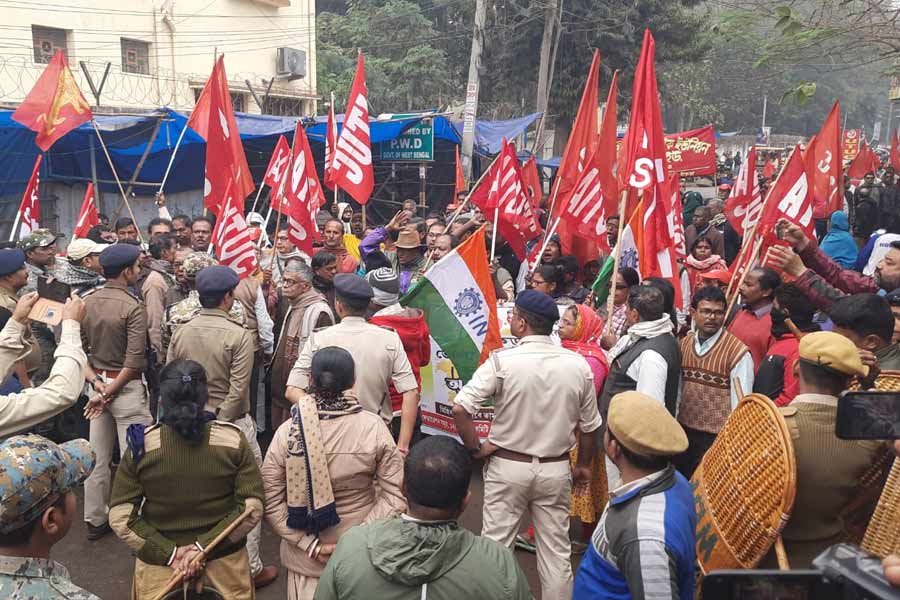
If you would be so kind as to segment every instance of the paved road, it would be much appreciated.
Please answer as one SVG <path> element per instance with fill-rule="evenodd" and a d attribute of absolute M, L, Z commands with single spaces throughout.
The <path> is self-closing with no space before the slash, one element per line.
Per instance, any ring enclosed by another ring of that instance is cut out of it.
<path fill-rule="evenodd" d="M 53 549 L 52 558 L 62 563 L 69 569 L 75 583 L 90 591 L 104 600 L 126 600 L 130 595 L 134 561 L 129 549 L 113 533 L 96 542 L 87 542 L 85 524 L 78 518 L 65 539 Z M 471 486 L 472 500 L 461 521 L 463 525 L 476 532 L 480 531 L 483 493 L 483 484 L 480 470 L 476 469 Z M 279 538 L 264 523 L 262 538 L 262 554 L 265 564 L 279 564 L 278 555 Z M 541 597 L 534 555 L 517 550 L 516 555 L 528 578 L 536 598 Z M 269 587 L 259 591 L 256 597 L 260 600 L 286 599 L 286 583 L 283 568 L 278 580 Z M 79 516 L 83 514 L 82 497 L 79 489 Z"/>

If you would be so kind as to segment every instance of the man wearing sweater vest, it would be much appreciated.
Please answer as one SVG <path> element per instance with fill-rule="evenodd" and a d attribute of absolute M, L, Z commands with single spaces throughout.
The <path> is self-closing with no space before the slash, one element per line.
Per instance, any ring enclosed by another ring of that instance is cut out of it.
<path fill-rule="evenodd" d="M 677 458 L 675 465 L 689 479 L 741 398 L 733 381 L 738 380 L 743 393 L 751 393 L 754 380 L 753 360 L 746 346 L 723 327 L 727 303 L 724 293 L 718 287 L 702 287 L 694 294 L 690 310 L 694 329 L 682 339 L 680 345 L 682 359 L 681 386 L 677 418 L 684 429 L 689 442 L 688 450 Z"/>
<path fill-rule="evenodd" d="M 757 369 L 774 341 L 771 335 L 771 311 L 775 292 L 781 284 L 781 279 L 777 272 L 769 268 L 762 267 L 753 269 L 747 273 L 740 287 L 742 305 L 728 325 L 728 331 L 742 341 L 750 350 L 754 363 L 754 369 Z"/>

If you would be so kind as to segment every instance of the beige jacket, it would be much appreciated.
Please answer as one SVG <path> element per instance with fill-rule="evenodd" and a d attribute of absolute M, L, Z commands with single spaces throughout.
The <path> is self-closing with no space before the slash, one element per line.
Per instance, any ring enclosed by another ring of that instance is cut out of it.
<path fill-rule="evenodd" d="M 356 414 L 320 421 L 336 505 L 341 521 L 338 525 L 322 532 L 320 536 L 322 543 L 336 543 L 343 533 L 353 526 L 400 513 L 408 507 L 401 491 L 403 460 L 385 424 L 379 416 L 365 411 Z M 269 447 L 262 469 L 266 508 L 265 517 L 269 524 L 282 538 L 280 552 L 282 565 L 301 575 L 319 578 L 325 566 L 308 557 L 306 551 L 316 538 L 303 531 L 292 529 L 287 526 L 286 464 L 289 428 L 292 423 L 289 419 L 278 428 Z"/>

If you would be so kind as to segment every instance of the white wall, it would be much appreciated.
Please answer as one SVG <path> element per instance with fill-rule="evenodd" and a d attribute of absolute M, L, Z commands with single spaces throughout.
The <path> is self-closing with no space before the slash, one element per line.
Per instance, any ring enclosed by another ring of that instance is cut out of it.
<path fill-rule="evenodd" d="M 123 109 L 148 109 L 166 105 L 178 109 L 191 109 L 194 104 L 193 87 L 202 87 L 212 68 L 215 52 L 225 53 L 225 64 L 232 91 L 246 93 L 248 112 L 260 112 L 243 82 L 248 78 L 261 98 L 265 89 L 261 79 L 268 80 L 276 74 L 276 49 L 281 46 L 302 49 L 307 53 L 307 76 L 294 81 L 279 80 L 273 85 L 272 96 L 303 98 L 303 114 L 314 114 L 316 87 L 315 19 L 314 0 L 169 0 L 162 2 L 135 0 L 67 0 L 63 2 L 35 0 L 26 3 L 30 8 L 2 6 L 0 24 L 0 104 L 20 103 L 45 67 L 34 62 L 32 24 L 68 30 L 67 42 L 70 65 L 85 96 L 93 106 L 95 101 L 78 61 L 86 60 L 95 83 L 99 85 L 107 60 L 113 64 L 101 97 L 101 106 Z M 149 42 L 150 75 L 122 73 L 121 41 L 122 37 Z"/>

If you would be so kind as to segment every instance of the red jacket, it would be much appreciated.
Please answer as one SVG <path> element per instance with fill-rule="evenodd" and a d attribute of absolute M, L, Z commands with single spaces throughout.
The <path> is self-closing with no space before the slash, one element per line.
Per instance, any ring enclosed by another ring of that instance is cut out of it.
<path fill-rule="evenodd" d="M 799 358 L 799 340 L 792 334 L 788 333 L 780 337 L 770 348 L 758 370 L 754 382 L 754 392 L 762 393 L 770 397 L 777 406 L 785 406 L 791 403 L 797 394 L 798 383 L 794 373 L 794 368 Z"/>
<path fill-rule="evenodd" d="M 422 310 L 413 308 L 405 308 L 403 314 L 375 316 L 369 319 L 370 323 L 391 328 L 398 333 L 411 366 L 419 388 L 421 388 L 421 381 L 420 368 L 429 364 L 431 352 L 429 337 L 429 330 Z M 395 387 L 391 382 L 390 390 L 392 410 L 396 412 L 401 409 L 402 401 L 402 394 L 398 393 Z"/>

